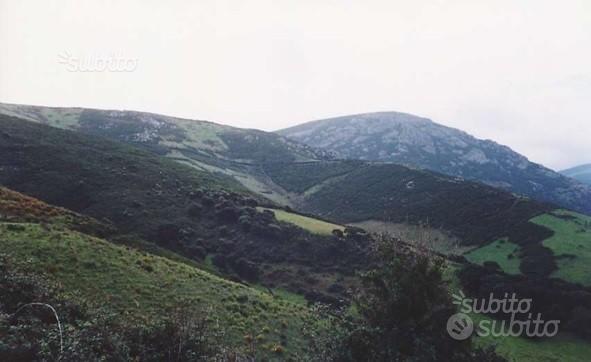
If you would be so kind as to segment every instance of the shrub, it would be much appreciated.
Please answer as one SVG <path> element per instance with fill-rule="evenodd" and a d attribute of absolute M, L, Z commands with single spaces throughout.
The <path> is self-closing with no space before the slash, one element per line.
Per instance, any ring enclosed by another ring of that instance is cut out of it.
<path fill-rule="evenodd" d="M 189 216 L 194 217 L 198 217 L 201 215 L 202 209 L 200 205 L 196 204 L 192 204 L 188 209 L 187 212 Z"/>

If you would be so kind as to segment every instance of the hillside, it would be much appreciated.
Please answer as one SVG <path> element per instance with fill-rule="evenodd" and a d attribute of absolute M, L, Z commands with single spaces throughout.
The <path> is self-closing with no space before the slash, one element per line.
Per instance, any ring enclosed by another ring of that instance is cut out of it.
<path fill-rule="evenodd" d="M 468 260 L 482 264 L 486 261 L 498 263 L 506 272 L 522 274 L 534 279 L 545 278 L 552 276 L 563 277 L 567 282 L 578 283 L 580 279 L 566 278 L 564 270 L 565 261 L 577 262 L 575 269 L 584 274 L 587 269 L 583 266 L 587 257 L 581 253 L 591 241 L 580 239 L 581 247 L 573 241 L 569 252 L 559 251 L 546 243 L 552 238 L 559 243 L 565 243 L 570 234 L 557 234 L 556 228 L 565 228 L 574 232 L 585 226 L 571 226 L 569 216 L 560 216 L 561 211 L 550 205 L 514 195 L 492 187 L 391 164 L 366 163 L 361 161 L 329 162 L 333 174 L 317 172 L 315 168 L 321 168 L 320 164 L 292 165 L 267 165 L 266 172 L 282 186 L 300 195 L 302 210 L 328 219 L 365 226 L 376 225 L 383 229 L 400 230 L 401 225 L 419 225 L 419 232 L 404 232 L 400 235 L 407 241 L 429 241 L 434 248 L 443 252 L 463 253 L 467 251 Z M 538 222 L 546 218 L 556 220 L 557 226 Z M 320 181 L 308 176 L 322 174 L 326 178 Z M 564 253 L 573 255 L 571 259 L 565 259 Z M 450 235 L 457 245 L 449 244 Z"/>
<path fill-rule="evenodd" d="M 62 108 L 7 104 L 0 103 L 0 113 L 51 126 L 103 137 L 135 145 L 160 155 L 163 155 L 202 171 L 214 172 L 231 176 L 246 188 L 267 198 L 285 204 L 289 204 L 285 192 L 274 185 L 259 168 L 260 163 L 275 162 L 305 162 L 330 159 L 334 156 L 329 152 L 315 149 L 272 133 L 246 129 L 240 129 L 205 121 L 183 119 L 144 112 L 74 108 Z"/>
<path fill-rule="evenodd" d="M 301 333 L 301 327 L 313 325 L 307 308 L 286 299 L 230 282 L 187 265 L 126 247 L 114 245 L 104 240 L 73 230 L 77 226 L 93 224 L 96 228 L 107 226 L 90 218 L 62 208 L 51 206 L 32 198 L 0 187 L 0 243 L 4 251 L 0 259 L 0 269 L 17 278 L 7 280 L 12 283 L 31 282 L 23 276 L 42 276 L 42 283 L 46 286 L 59 281 L 60 300 L 50 295 L 31 294 L 31 284 L 27 284 L 27 293 L 13 287 L 12 293 L 0 293 L 0 300 L 6 311 L 14 311 L 17 307 L 13 302 L 38 301 L 50 302 L 56 307 L 62 321 L 69 331 L 65 338 L 66 347 L 76 344 L 89 345 L 87 338 L 100 331 L 102 321 L 93 319 L 94 313 L 106 314 L 117 320 L 119 333 L 132 333 L 139 328 L 150 328 L 178 305 L 189 305 L 197 314 L 205 310 L 216 322 L 216 330 L 210 332 L 216 344 L 222 343 L 246 354 L 254 350 L 258 356 L 283 359 L 301 351 L 309 336 Z M 557 353 L 579 359 L 588 349 L 582 340 L 562 337 L 559 341 L 530 341 L 519 338 L 491 340 L 506 357 L 518 355 L 525 360 L 552 360 Z M 0 322 L 0 333 L 8 333 L 12 338 L 26 327 L 6 331 Z M 95 353 L 109 353 L 101 343 L 94 339 Z M 55 339 L 47 340 L 43 333 L 36 337 L 57 348 Z M 38 328 L 52 329 L 52 324 L 42 326 L 36 325 L 32 331 L 38 332 Z M 84 305 L 84 314 L 79 311 L 75 305 Z M 76 346 L 70 350 L 81 353 L 81 346 Z M 35 347 L 35 339 L 28 341 Z M 257 341 L 252 345 L 249 338 Z M 0 284 L 7 282 L 0 278 Z"/>
<path fill-rule="evenodd" d="M 168 130 L 176 127 L 176 123 L 163 122 L 149 133 L 156 142 L 131 140 L 138 136 L 128 129 L 150 125 L 144 114 L 115 112 L 117 120 L 98 118 L 109 116 L 109 111 L 80 111 L 95 115 L 94 128 L 76 134 L 13 119 L 2 129 L 11 130 L 20 138 L 8 137 L 4 142 L 28 157 L 12 157 L 4 162 L 22 165 L 2 175 L 1 182 L 24 192 L 96 217 L 109 219 L 127 233 L 139 233 L 142 237 L 196 260 L 209 260 L 224 272 L 244 278 L 315 294 L 317 288 L 294 283 L 289 276 L 303 269 L 326 291 L 337 279 L 323 277 L 314 260 L 326 269 L 333 269 L 336 261 L 342 273 L 350 265 L 363 269 L 363 249 L 353 244 L 341 250 L 333 236 L 308 233 L 273 220 L 273 216 L 253 207 L 267 201 L 247 192 L 238 182 L 242 178 L 231 172 L 244 172 L 251 180 L 264 175 L 265 180 L 298 210 L 344 224 L 378 222 L 388 225 L 424 225 L 433 231 L 454 238 L 463 250 L 507 238 L 524 251 L 516 267 L 525 272 L 547 276 L 556 270 L 554 256 L 542 243 L 553 231 L 531 222 L 532 218 L 551 212 L 555 207 L 484 185 L 425 171 L 416 170 L 394 164 L 358 161 L 315 160 L 317 153 L 304 147 L 273 143 L 277 136 L 266 136 L 254 141 L 250 130 L 234 130 L 242 136 L 231 141 L 222 133 L 226 152 L 219 148 L 206 159 L 195 156 L 197 152 L 206 153 L 204 146 L 194 146 L 182 161 L 188 167 L 160 158 L 158 154 L 170 155 L 171 149 L 163 149 Z M 320 249 L 313 252 L 296 247 L 279 247 L 271 240 L 279 235 L 290 240 L 307 240 Z M 32 170 L 46 171 L 44 187 L 29 175 Z M 195 189 L 196 181 L 186 180 L 187 173 L 209 180 L 202 187 Z M 100 139 L 96 135 L 122 140 L 149 152 Z M 249 144 L 258 152 L 231 153 L 227 150 L 245 149 Z M 62 110 L 60 115 L 42 123 L 55 124 L 68 113 Z M 64 149 L 65 139 L 72 137 L 80 142 Z M 87 147 L 95 148 L 102 143 L 104 154 L 86 151 Z M 75 159 L 67 154 L 84 154 L 89 156 Z M 213 190 L 217 188 L 238 190 L 234 193 Z M 226 172 L 215 172 L 224 161 Z M 194 134 L 203 137 L 204 129 Z M 274 153 L 273 160 L 263 155 Z M 217 129 L 225 127 L 204 123 Z M 322 244 L 311 241 L 324 238 Z M 134 160 L 129 155 L 141 155 Z M 223 180 L 216 183 L 211 177 Z M 110 122 L 108 127 L 98 126 Z M 321 258 L 330 255 L 329 261 Z"/>
<path fill-rule="evenodd" d="M 588 164 L 579 166 L 565 170 L 559 172 L 566 176 L 576 179 L 581 182 L 591 185 L 591 164 Z"/>
<path fill-rule="evenodd" d="M 391 162 L 482 182 L 502 189 L 552 203 L 581 212 L 591 214 L 591 187 L 563 176 L 538 164 L 531 162 L 525 157 L 504 146 L 489 140 L 480 140 L 464 132 L 438 124 L 428 119 L 398 112 L 382 112 L 347 116 L 315 121 L 278 131 L 277 133 L 310 146 L 334 152 L 339 156 L 350 159 Z"/>
<path fill-rule="evenodd" d="M 365 244 L 345 235 L 345 244 L 339 236 L 314 234 L 276 219 L 273 213 L 262 212 L 254 207 L 266 201 L 249 194 L 229 177 L 197 170 L 135 148 L 92 136 L 62 130 L 9 117 L 1 117 L 0 123 L 4 136 L 0 145 L 0 164 L 5 170 L 0 176 L 0 183 L 52 203 L 111 222 L 126 234 L 135 233 L 157 245 L 198 261 L 210 261 L 223 273 L 240 279 L 288 289 L 318 300 L 334 300 L 340 296 L 329 291 L 341 289 L 352 282 L 348 277 L 339 279 L 338 274 L 350 276 L 367 266 Z M 357 161 L 326 161 L 298 163 L 266 163 L 261 166 L 266 175 L 282 188 L 293 195 L 301 210 L 342 223 L 376 220 L 392 223 L 428 224 L 432 228 L 449 232 L 458 237 L 462 245 L 477 246 L 505 237 L 520 245 L 533 244 L 524 250 L 522 268 L 525 273 L 548 275 L 553 272 L 553 256 L 540 244 L 551 231 L 528 221 L 549 211 L 554 207 L 517 197 L 494 188 L 391 164 L 376 164 Z M 295 276 L 302 274 L 309 275 L 304 282 Z M 220 187 L 238 190 L 228 193 Z M 286 241 L 278 245 L 276 238 Z"/>
<path fill-rule="evenodd" d="M 487 186 L 393 164 L 356 161 L 333 161 L 328 163 L 290 164 L 267 164 L 264 171 L 279 185 L 297 196 L 302 210 L 325 218 L 347 223 L 375 220 L 392 223 L 426 224 L 433 228 L 450 232 L 459 237 L 463 245 L 478 245 L 494 239 L 521 226 L 533 217 L 553 209 L 551 205 L 544 204 Z"/>
<path fill-rule="evenodd" d="M 257 206 L 278 207 L 250 193 L 228 176 L 195 169 L 128 145 L 98 137 L 55 128 L 6 116 L 0 116 L 0 184 L 40 199 L 113 224 L 118 230 L 117 239 L 123 242 L 137 235 L 156 246 L 178 253 L 194 261 L 211 265 L 224 276 L 251 283 L 259 283 L 272 288 L 283 288 L 306 295 L 308 299 L 338 302 L 356 270 L 365 268 L 368 264 L 366 253 L 367 238 L 346 234 L 340 236 L 316 234 L 290 223 L 278 220 L 272 211 L 257 210 Z"/>
<path fill-rule="evenodd" d="M 435 227 L 462 234 L 465 239 L 479 238 L 473 241 L 465 240 L 469 244 L 489 239 L 488 235 L 481 235 L 485 226 L 470 231 L 462 230 L 473 226 L 460 215 L 452 222 L 441 220 L 441 210 L 450 200 L 459 198 L 470 205 L 461 204 L 454 207 L 457 214 L 475 213 L 471 219 L 480 220 L 479 214 L 504 213 L 493 206 L 487 211 L 479 210 L 479 204 L 487 201 L 496 206 L 495 198 L 509 200 L 508 205 L 518 199 L 506 193 L 494 192 L 489 188 L 427 172 L 421 172 L 393 165 L 338 161 L 331 158 L 329 153 L 318 152 L 314 149 L 272 134 L 258 131 L 237 129 L 208 122 L 184 120 L 165 116 L 129 111 L 108 111 L 11 105 L 0 105 L 0 112 L 18 114 L 41 123 L 126 142 L 157 154 L 165 155 L 202 172 L 213 172 L 229 176 L 256 194 L 288 206 L 321 215 L 342 222 L 357 222 L 372 219 L 397 222 L 408 221 L 412 223 L 429 222 Z M 350 202 L 363 192 L 362 188 L 377 181 L 381 182 L 373 186 L 365 205 L 358 204 L 353 208 L 336 208 L 336 203 L 346 200 Z M 534 214 L 542 212 L 544 208 L 534 207 L 533 214 L 527 213 L 520 219 L 529 219 Z M 325 195 L 338 189 L 342 184 L 348 189 L 339 195 Z M 380 200 L 392 200 L 383 208 L 378 207 Z M 413 185 L 415 177 L 424 180 L 420 185 Z M 464 187 L 473 198 L 462 197 Z M 412 202 L 401 200 L 401 194 L 411 198 Z M 454 195 L 446 191 L 451 186 L 456 190 Z M 426 193 L 427 188 L 435 188 L 434 193 Z M 527 201 L 519 205 L 534 205 Z"/>
<path fill-rule="evenodd" d="M 53 170 L 76 170 L 89 160 L 81 159 L 73 160 L 43 159 L 50 153 L 61 154 L 58 145 L 64 144 L 58 139 L 46 148 L 58 148 L 53 151 L 38 149 L 38 156 L 28 151 L 29 160 L 21 159 L 22 169 L 12 175 L 7 173 L 3 182 L 38 197 L 48 197 L 51 202 L 87 212 L 91 215 L 112 220 L 128 232 L 139 232 L 145 238 L 194 258 L 211 258 L 219 267 L 230 271 L 238 269 L 273 284 L 278 280 L 284 283 L 295 269 L 291 267 L 277 271 L 275 267 L 251 267 L 272 260 L 303 265 L 308 271 L 314 263 L 298 248 L 287 250 L 269 242 L 274 235 L 287 235 L 288 239 L 302 238 L 301 231 L 291 228 L 289 233 L 270 230 L 260 232 L 258 225 L 275 224 L 266 215 L 253 209 L 256 200 L 248 201 L 236 194 L 212 193 L 207 188 L 195 191 L 192 185 L 183 184 L 180 170 L 189 170 L 200 175 L 213 175 L 208 169 L 196 167 L 197 157 L 182 159 L 189 167 L 175 166 L 176 171 L 166 170 L 164 179 L 160 180 L 161 167 L 134 167 L 134 174 L 128 174 L 125 169 L 114 172 L 97 172 L 109 167 L 105 164 L 86 168 L 98 175 L 67 173 L 72 181 L 60 180 Z M 391 224 L 421 224 L 459 239 L 462 246 L 482 245 L 500 238 L 511 236 L 519 244 L 530 235 L 542 235 L 529 220 L 554 208 L 489 187 L 459 179 L 391 164 L 351 161 L 298 159 L 292 151 L 302 148 L 294 146 L 273 153 L 287 155 L 274 161 L 264 161 L 260 154 L 257 163 L 251 159 L 249 164 L 222 156 L 209 155 L 209 170 L 214 171 L 221 162 L 226 162 L 227 170 L 244 172 L 252 179 L 264 175 L 265 180 L 297 209 L 341 223 L 379 221 Z M 32 137 L 32 131 L 71 137 L 72 133 L 29 123 L 21 125 L 15 119 L 11 124 L 25 142 L 15 142 L 13 147 L 35 149 L 44 137 Z M 343 270 L 349 261 L 361 268 L 358 247 L 353 246 L 324 263 L 329 269 L 329 262 L 339 260 Z M 27 175 L 34 168 L 49 171 L 45 177 L 48 190 L 40 190 L 38 184 Z M 135 133 L 119 131 L 115 137 L 112 128 L 95 126 L 96 133 L 116 139 L 130 137 Z M 58 184 L 74 185 L 76 189 L 59 199 L 52 196 L 54 180 Z M 98 203 L 94 205 L 74 205 L 71 201 L 84 196 L 80 181 Z M 142 153 L 144 157 L 157 158 L 153 143 L 133 141 L 133 145 L 142 147 L 152 154 Z M 324 250 L 313 255 L 324 255 L 335 246 L 329 235 L 323 237 L 328 240 L 320 244 Z M 107 185 L 117 185 L 120 190 L 134 189 L 128 193 L 107 192 L 108 198 L 102 196 Z M 148 123 L 133 118 L 122 118 L 118 122 L 139 127 Z M 229 181 L 242 179 L 227 171 L 216 176 Z M 258 150 L 273 148 L 261 138 L 255 144 Z M 236 140 L 227 144 L 228 149 L 244 147 L 244 142 Z M 97 138 L 78 134 L 78 138 L 85 139 L 93 148 Z M 224 250 L 233 250 L 228 263 L 226 258 L 216 257 Z M 174 163 L 158 158 L 159 162 L 171 169 Z M 154 131 L 154 139 L 161 139 L 166 132 Z M 303 237 L 310 240 L 324 236 L 307 234 Z M 74 147 L 71 151 L 77 154 L 89 153 Z M 94 153 L 89 156 L 92 164 L 98 164 L 94 158 L 99 155 Z M 292 282 L 289 288 L 294 291 L 302 288 Z M 224 243 L 211 244 L 211 239 L 223 239 Z M 228 220 L 220 222 L 219 214 L 228 215 Z M 164 123 L 160 127 L 167 129 L 175 124 Z M 116 159 L 127 159 L 126 155 L 117 154 Z M 255 240 L 255 248 L 247 247 Z M 247 261 L 247 268 L 242 261 L 244 257 Z M 240 189 L 235 181 L 232 187 Z M 55 124 L 60 118 L 53 116 Z M 234 268 L 228 265 L 240 263 Z"/>
<path fill-rule="evenodd" d="M 118 245 L 79 231 L 92 225 L 97 229 L 105 225 L 88 217 L 61 208 L 48 205 L 40 201 L 4 188 L 0 188 L 0 268 L 4 273 L 33 276 L 42 280 L 48 285 L 59 284 L 59 301 L 55 296 L 39 295 L 32 302 L 48 302 L 51 298 L 69 331 L 65 338 L 66 345 L 75 351 L 82 348 L 75 346 L 76 338 L 82 338 L 82 343 L 91 343 L 78 334 L 79 326 L 99 323 L 89 318 L 96 313 L 113 315 L 125 330 L 129 330 L 153 326 L 161 322 L 176 306 L 190 305 L 190 310 L 206 314 L 219 325 L 217 344 L 229 346 L 246 354 L 248 344 L 243 337 L 247 335 L 258 336 L 256 354 L 260 356 L 287 356 L 300 351 L 305 344 L 305 337 L 301 330 L 310 315 L 306 307 L 241 284 L 226 280 L 189 265 L 127 247 Z M 13 312 L 26 301 L 28 291 L 19 289 L 0 292 L 0 315 L 4 312 Z M 0 322 L 0 335 L 13 337 L 19 333 L 19 329 L 8 329 Z M 68 315 L 73 305 L 85 312 Z M 42 337 L 27 342 L 33 346 L 41 342 Z M 10 282 L 19 285 L 17 281 L 0 279 L 0 285 Z M 4 356 L 4 344 L 0 344 L 0 357 Z M 110 353 L 105 349 L 100 353 Z"/>

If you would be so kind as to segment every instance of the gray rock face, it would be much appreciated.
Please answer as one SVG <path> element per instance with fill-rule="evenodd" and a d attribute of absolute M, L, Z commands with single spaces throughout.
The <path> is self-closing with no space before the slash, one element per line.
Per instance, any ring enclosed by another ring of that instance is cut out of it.
<path fill-rule="evenodd" d="M 277 132 L 282 135 L 304 143 L 310 146 L 322 148 L 334 152 L 342 158 L 392 162 L 418 168 L 426 169 L 481 182 L 534 198 L 558 204 L 564 207 L 591 214 L 591 187 L 532 162 L 525 157 L 507 147 L 492 141 L 478 139 L 462 131 L 438 124 L 428 119 L 398 112 L 379 112 L 340 117 L 310 122 Z"/>

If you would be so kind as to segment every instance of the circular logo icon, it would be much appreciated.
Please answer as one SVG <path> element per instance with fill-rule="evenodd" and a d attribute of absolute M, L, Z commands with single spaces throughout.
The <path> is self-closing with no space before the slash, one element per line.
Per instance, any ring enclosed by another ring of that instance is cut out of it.
<path fill-rule="evenodd" d="M 447 329 L 448 333 L 453 339 L 461 341 L 466 339 L 470 337 L 474 331 L 474 327 L 473 322 L 469 316 L 462 313 L 458 313 L 451 316 L 448 320 L 447 325 Z"/>

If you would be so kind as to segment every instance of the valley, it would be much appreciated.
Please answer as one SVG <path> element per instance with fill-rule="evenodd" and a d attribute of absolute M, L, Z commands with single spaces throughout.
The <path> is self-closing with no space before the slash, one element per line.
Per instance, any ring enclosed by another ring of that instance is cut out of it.
<path fill-rule="evenodd" d="M 152 326 L 161 322 L 161 315 L 181 305 L 200 305 L 221 324 L 227 345 L 242 354 L 275 361 L 303 355 L 310 340 L 304 330 L 314 321 L 326 322 L 309 309 L 316 302 L 338 309 L 353 309 L 355 291 L 364 288 L 361 277 L 377 266 L 374 243 L 383 233 L 401 240 L 408 250 L 419 250 L 425 246 L 452 266 L 454 285 L 475 296 L 515 290 L 525 296 L 536 296 L 537 310 L 565 321 L 561 341 L 542 341 L 544 348 L 532 349 L 531 341 L 516 339 L 494 341 L 500 354 L 510 358 L 552 360 L 559 349 L 580 357 L 587 348 L 589 308 L 591 300 L 587 251 L 591 245 L 590 218 L 550 202 L 466 179 L 385 161 L 342 159 L 337 150 L 320 150 L 275 134 L 139 112 L 5 105 L 0 105 L 0 182 L 0 239 L 6 264 L 15 272 L 38 276 L 58 286 L 60 299 L 83 306 L 90 315 L 105 308 L 121 318 L 125 330 L 134 325 Z M 475 345 L 491 346 L 486 340 Z"/>

